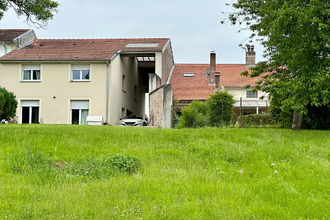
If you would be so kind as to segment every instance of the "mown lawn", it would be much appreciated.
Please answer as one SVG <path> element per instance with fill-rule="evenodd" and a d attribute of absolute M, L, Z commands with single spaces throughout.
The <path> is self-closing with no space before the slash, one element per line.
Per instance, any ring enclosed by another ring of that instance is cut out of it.
<path fill-rule="evenodd" d="M 329 167 L 330 131 L 296 131 L 276 129 L 217 129 L 213 128 L 195 129 L 164 129 L 96 126 L 40 125 L 0 125 L 0 219 L 330 219 L 329 210 L 330 180 Z M 119 171 L 115 172 L 103 164 L 108 158 L 116 155 L 134 156 L 141 161 L 141 168 L 137 173 L 130 175 Z"/>

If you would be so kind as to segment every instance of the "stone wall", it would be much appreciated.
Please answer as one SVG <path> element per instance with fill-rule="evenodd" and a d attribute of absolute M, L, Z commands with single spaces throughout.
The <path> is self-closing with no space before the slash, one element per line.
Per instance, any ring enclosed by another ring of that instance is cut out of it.
<path fill-rule="evenodd" d="M 172 126 L 172 114 L 173 96 L 173 92 L 171 84 L 167 84 L 159 88 L 150 93 L 149 101 L 150 103 L 150 109 L 149 126 L 152 126 L 166 128 L 171 128 Z"/>

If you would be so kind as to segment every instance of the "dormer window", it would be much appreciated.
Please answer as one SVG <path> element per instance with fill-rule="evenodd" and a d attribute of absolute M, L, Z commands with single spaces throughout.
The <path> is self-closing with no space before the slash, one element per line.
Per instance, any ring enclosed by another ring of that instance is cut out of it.
<path fill-rule="evenodd" d="M 184 77 L 194 77 L 194 73 L 184 73 Z"/>

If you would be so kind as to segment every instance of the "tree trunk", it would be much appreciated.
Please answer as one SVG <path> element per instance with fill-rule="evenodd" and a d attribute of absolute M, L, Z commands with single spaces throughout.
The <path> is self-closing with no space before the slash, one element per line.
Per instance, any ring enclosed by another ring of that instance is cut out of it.
<path fill-rule="evenodd" d="M 295 130 L 299 130 L 301 129 L 302 121 L 302 115 L 298 114 L 295 110 L 293 114 L 292 129 Z"/>

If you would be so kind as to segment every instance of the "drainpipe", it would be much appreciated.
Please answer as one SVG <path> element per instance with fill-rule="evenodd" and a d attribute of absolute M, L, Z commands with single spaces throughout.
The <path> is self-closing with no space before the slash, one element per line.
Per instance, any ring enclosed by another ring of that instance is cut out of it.
<path fill-rule="evenodd" d="M 110 66 L 110 60 L 107 60 L 107 64 L 106 77 L 106 124 L 108 124 L 108 119 L 109 103 L 109 82 Z"/>
<path fill-rule="evenodd" d="M 5 56 L 7 53 L 7 48 L 5 44 L 5 42 L 3 42 L 3 46 L 5 50 Z"/>

